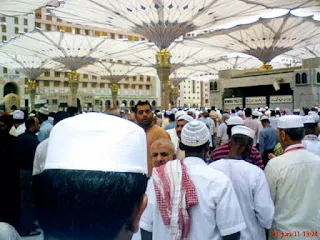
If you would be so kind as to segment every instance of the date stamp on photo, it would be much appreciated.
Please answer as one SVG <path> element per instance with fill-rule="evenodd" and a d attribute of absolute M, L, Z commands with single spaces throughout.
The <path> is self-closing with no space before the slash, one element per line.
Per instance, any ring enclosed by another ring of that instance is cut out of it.
<path fill-rule="evenodd" d="M 270 234 L 271 237 L 276 238 L 288 238 L 292 237 L 309 238 L 314 238 L 319 236 L 319 232 L 317 231 L 299 231 L 287 232 L 275 231 L 271 231 Z"/>

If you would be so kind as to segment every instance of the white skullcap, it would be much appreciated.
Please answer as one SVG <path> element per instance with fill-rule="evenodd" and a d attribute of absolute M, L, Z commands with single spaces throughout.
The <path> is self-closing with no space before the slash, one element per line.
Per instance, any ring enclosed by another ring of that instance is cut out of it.
<path fill-rule="evenodd" d="M 52 130 L 50 134 L 50 138 L 46 160 L 44 169 L 87 170 L 92 171 L 115 172 L 123 172 L 148 174 L 147 159 L 147 150 L 146 135 L 143 129 L 131 122 L 118 117 L 99 113 L 88 113 L 66 119 L 58 123 Z"/>
<path fill-rule="evenodd" d="M 244 116 L 244 112 L 240 110 L 240 111 L 237 112 L 237 115 L 240 116 Z"/>
<path fill-rule="evenodd" d="M 241 118 L 237 116 L 233 116 L 235 117 L 230 117 L 226 122 L 228 126 L 231 125 L 244 125 L 244 120 Z"/>
<path fill-rule="evenodd" d="M 182 110 L 181 110 L 175 113 L 175 119 L 177 120 L 180 116 L 185 115 L 186 115 L 186 112 Z"/>
<path fill-rule="evenodd" d="M 252 112 L 252 115 L 258 117 L 260 116 L 260 113 L 259 112 L 255 110 L 255 111 Z"/>
<path fill-rule="evenodd" d="M 169 110 L 165 112 L 167 114 L 165 115 L 169 115 L 173 114 L 171 110 L 170 112 Z"/>
<path fill-rule="evenodd" d="M 303 116 L 301 117 L 302 119 L 303 124 L 314 123 L 315 123 L 314 117 L 311 115 L 306 115 L 308 116 Z"/>
<path fill-rule="evenodd" d="M 318 114 L 314 111 L 310 111 L 309 110 L 308 115 L 311 115 Z"/>
<path fill-rule="evenodd" d="M 186 115 L 182 115 L 177 119 L 178 121 L 183 120 L 187 121 L 188 123 L 192 121 L 194 121 L 194 117 L 193 119 L 191 116 L 184 114 Z"/>
<path fill-rule="evenodd" d="M 171 110 L 173 114 L 176 114 L 178 111 L 178 109 L 176 108 L 174 108 Z"/>
<path fill-rule="evenodd" d="M 251 129 L 245 126 L 236 126 L 231 129 L 232 135 L 232 136 L 238 134 L 244 135 L 249 137 L 253 139 L 254 139 L 255 135 L 255 132 Z"/>
<path fill-rule="evenodd" d="M 301 117 L 296 115 L 286 115 L 284 116 L 283 116 L 278 119 L 278 123 L 277 127 L 281 129 L 299 128 L 305 127 L 304 126 Z"/>
<path fill-rule="evenodd" d="M 191 111 L 195 116 L 196 114 L 196 110 L 192 108 L 193 109 L 190 109 L 186 112 L 190 112 Z"/>
<path fill-rule="evenodd" d="M 195 147 L 200 146 L 208 142 L 211 136 L 209 131 L 206 125 L 202 122 L 197 120 L 193 120 L 184 126 L 182 130 L 181 137 L 181 141 L 184 145 L 192 147 Z"/>
<path fill-rule="evenodd" d="M 42 107 L 41 107 L 38 112 L 44 115 L 49 115 L 49 111 L 48 108 Z"/>
<path fill-rule="evenodd" d="M 23 120 L 24 118 L 24 112 L 20 110 L 15 110 L 13 113 L 13 119 L 18 120 Z"/>
<path fill-rule="evenodd" d="M 30 113 L 29 116 L 30 117 L 35 117 L 35 114 L 34 113 Z"/>
<path fill-rule="evenodd" d="M 261 108 L 260 110 L 261 112 L 265 112 L 267 110 L 265 108 Z"/>
<path fill-rule="evenodd" d="M 267 106 L 264 108 L 267 110 L 270 108 Z"/>
<path fill-rule="evenodd" d="M 300 109 L 295 109 L 292 111 L 297 113 L 301 111 Z"/>
<path fill-rule="evenodd" d="M 280 111 L 280 108 L 278 106 L 276 109 L 275 107 L 275 111 Z"/>
<path fill-rule="evenodd" d="M 318 123 L 320 120 L 320 116 L 317 114 L 313 114 L 315 115 L 311 115 L 313 116 L 316 123 Z"/>
<path fill-rule="evenodd" d="M 266 116 L 262 116 L 261 119 L 261 121 L 265 120 L 269 120 L 270 119 Z"/>

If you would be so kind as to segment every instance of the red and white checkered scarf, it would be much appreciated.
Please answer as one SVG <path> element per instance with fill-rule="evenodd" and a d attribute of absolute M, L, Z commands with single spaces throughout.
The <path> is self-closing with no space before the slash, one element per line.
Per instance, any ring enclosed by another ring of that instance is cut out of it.
<path fill-rule="evenodd" d="M 162 218 L 165 225 L 170 225 L 171 240 L 183 240 L 187 239 L 190 229 L 190 218 L 187 210 L 192 206 L 198 204 L 198 200 L 195 186 L 190 179 L 183 161 L 180 160 L 168 161 L 165 165 L 153 169 L 152 177 L 156 196 Z"/>

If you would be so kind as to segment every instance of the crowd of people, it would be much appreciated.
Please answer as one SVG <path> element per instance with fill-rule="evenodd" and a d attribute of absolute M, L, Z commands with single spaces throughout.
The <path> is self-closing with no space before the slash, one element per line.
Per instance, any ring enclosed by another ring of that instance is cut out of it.
<path fill-rule="evenodd" d="M 291 239 L 320 239 L 320 137 L 319 109 L 315 107 L 299 110 L 259 108 L 233 109 L 225 111 L 213 107 L 209 109 L 173 109 L 165 111 L 153 111 L 149 102 L 139 101 L 132 111 L 113 108 L 101 113 L 81 113 L 77 107 L 69 107 L 66 111 L 50 112 L 46 106 L 30 113 L 18 109 L 8 113 L 0 111 L 0 151 L 2 162 L 0 188 L 2 195 L 0 199 L 0 239 L 17 240 L 25 236 L 38 236 L 43 229 L 44 239 L 70 240 L 81 239 L 174 239 L 242 240 Z"/>

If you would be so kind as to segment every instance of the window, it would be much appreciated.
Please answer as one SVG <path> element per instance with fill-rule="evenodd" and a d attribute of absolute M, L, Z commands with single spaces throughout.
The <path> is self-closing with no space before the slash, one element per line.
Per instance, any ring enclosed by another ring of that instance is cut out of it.
<path fill-rule="evenodd" d="M 143 82 L 144 81 L 144 77 L 142 76 L 140 76 L 140 82 Z"/>
<path fill-rule="evenodd" d="M 69 73 L 67 72 L 64 73 L 65 77 L 65 78 L 69 78 Z"/>
<path fill-rule="evenodd" d="M 60 72 L 55 72 L 55 76 L 56 78 L 60 78 Z"/>
<path fill-rule="evenodd" d="M 120 34 L 119 37 L 119 39 L 123 39 L 123 35 Z"/>
<path fill-rule="evenodd" d="M 2 41 L 7 41 L 7 36 L 2 35 L 4 36 L 2 36 Z"/>
<path fill-rule="evenodd" d="M 36 11 L 36 19 L 41 19 L 42 18 L 41 13 L 41 9 L 40 9 Z"/>
<path fill-rule="evenodd" d="M 218 90 L 218 83 L 216 82 L 214 82 L 213 90 L 216 91 Z"/>
<path fill-rule="evenodd" d="M 140 39 L 138 37 L 134 36 L 129 36 L 128 39 L 130 41 L 137 41 Z"/>
<path fill-rule="evenodd" d="M 37 28 L 41 28 L 41 24 L 40 23 L 36 23 L 35 25 Z"/>
<path fill-rule="evenodd" d="M 5 67 L 3 67 L 3 73 L 6 74 L 8 73 L 8 69 Z"/>
<path fill-rule="evenodd" d="M 139 89 L 142 90 L 143 89 L 143 85 L 139 85 Z"/>
<path fill-rule="evenodd" d="M 50 82 L 48 81 L 44 81 L 44 85 L 45 87 L 49 87 L 50 86 Z"/>
<path fill-rule="evenodd" d="M 295 80 L 296 84 L 301 84 L 301 76 L 298 72 L 295 76 Z"/>
<path fill-rule="evenodd" d="M 147 82 L 151 82 L 151 77 L 149 75 L 147 78 Z"/>
<path fill-rule="evenodd" d="M 95 105 L 100 105 L 101 101 L 100 103 L 100 100 L 96 99 L 95 101 Z"/>
<path fill-rule="evenodd" d="M 122 60 L 118 60 L 118 62 L 117 60 L 118 64 L 122 64 Z"/>
<path fill-rule="evenodd" d="M 45 77 L 50 77 L 50 72 L 45 72 L 44 76 L 45 74 Z"/>
<path fill-rule="evenodd" d="M 46 18 L 48 21 L 52 21 L 52 17 L 50 16 L 46 16 Z"/>
<path fill-rule="evenodd" d="M 19 71 L 15 71 L 15 74 L 18 75 L 19 73 Z"/>
<path fill-rule="evenodd" d="M 135 76 L 133 76 L 133 81 L 136 81 L 137 77 Z"/>
<path fill-rule="evenodd" d="M 150 89 L 150 85 L 146 85 L 146 89 L 149 90 Z"/>
<path fill-rule="evenodd" d="M 100 88 L 103 88 L 101 89 L 105 88 L 105 83 L 100 83 Z"/>
<path fill-rule="evenodd" d="M 63 22 L 63 20 L 59 18 L 58 17 L 57 22 Z"/>
<path fill-rule="evenodd" d="M 86 79 L 88 79 L 88 74 L 83 74 L 83 78 Z"/>
<path fill-rule="evenodd" d="M 67 81 L 64 82 L 64 87 L 68 87 L 69 86 L 69 82 Z"/>
<path fill-rule="evenodd" d="M 18 17 L 14 17 L 14 22 L 15 24 L 19 24 L 19 18 Z"/>
<path fill-rule="evenodd" d="M 0 22 L 6 22 L 6 18 L 5 17 L 1 17 L 0 20 Z"/>
<path fill-rule="evenodd" d="M 97 80 L 97 76 L 93 75 L 92 74 L 92 79 L 95 80 Z"/>
<path fill-rule="evenodd" d="M 80 34 L 80 29 L 79 28 L 75 28 L 75 34 Z"/>
<path fill-rule="evenodd" d="M 58 100 L 57 99 L 53 99 L 52 102 L 52 104 L 57 105 L 58 104 Z"/>
<path fill-rule="evenodd" d="M 317 75 L 317 83 L 320 84 L 320 72 L 318 72 Z"/>
<path fill-rule="evenodd" d="M 87 88 L 87 83 L 85 82 L 83 82 L 82 85 L 83 88 Z"/>
<path fill-rule="evenodd" d="M 28 25 L 28 19 L 24 19 L 24 25 Z"/>
<path fill-rule="evenodd" d="M 302 73 L 302 84 L 307 84 L 308 83 L 307 74 L 306 73 Z"/>
<path fill-rule="evenodd" d="M 134 89 L 135 89 L 135 84 L 132 84 L 131 88 Z"/>
<path fill-rule="evenodd" d="M 54 87 L 59 87 L 60 85 L 60 81 L 54 81 Z"/>
<path fill-rule="evenodd" d="M 47 31 L 51 31 L 51 25 L 49 24 L 45 24 L 45 30 Z"/>
<path fill-rule="evenodd" d="M 24 32 L 28 32 L 28 29 L 26 28 L 24 28 Z"/>
<path fill-rule="evenodd" d="M 126 76 L 125 81 L 129 81 L 129 78 L 127 77 Z"/>
<path fill-rule="evenodd" d="M 19 28 L 17 27 L 15 27 L 15 34 L 19 34 Z"/>
<path fill-rule="evenodd" d="M 91 83 L 91 87 L 94 88 L 98 87 L 97 86 L 97 83 Z"/>
<path fill-rule="evenodd" d="M 129 88 L 129 84 L 124 84 L 124 89 L 128 89 Z"/>
<path fill-rule="evenodd" d="M 89 30 L 85 30 L 85 35 L 89 35 Z"/>
<path fill-rule="evenodd" d="M 113 33 L 111 33 L 111 39 L 115 39 L 115 34 Z"/>
<path fill-rule="evenodd" d="M 2 28 L 2 32 L 5 33 L 6 31 L 6 25 L 3 25 Z"/>

